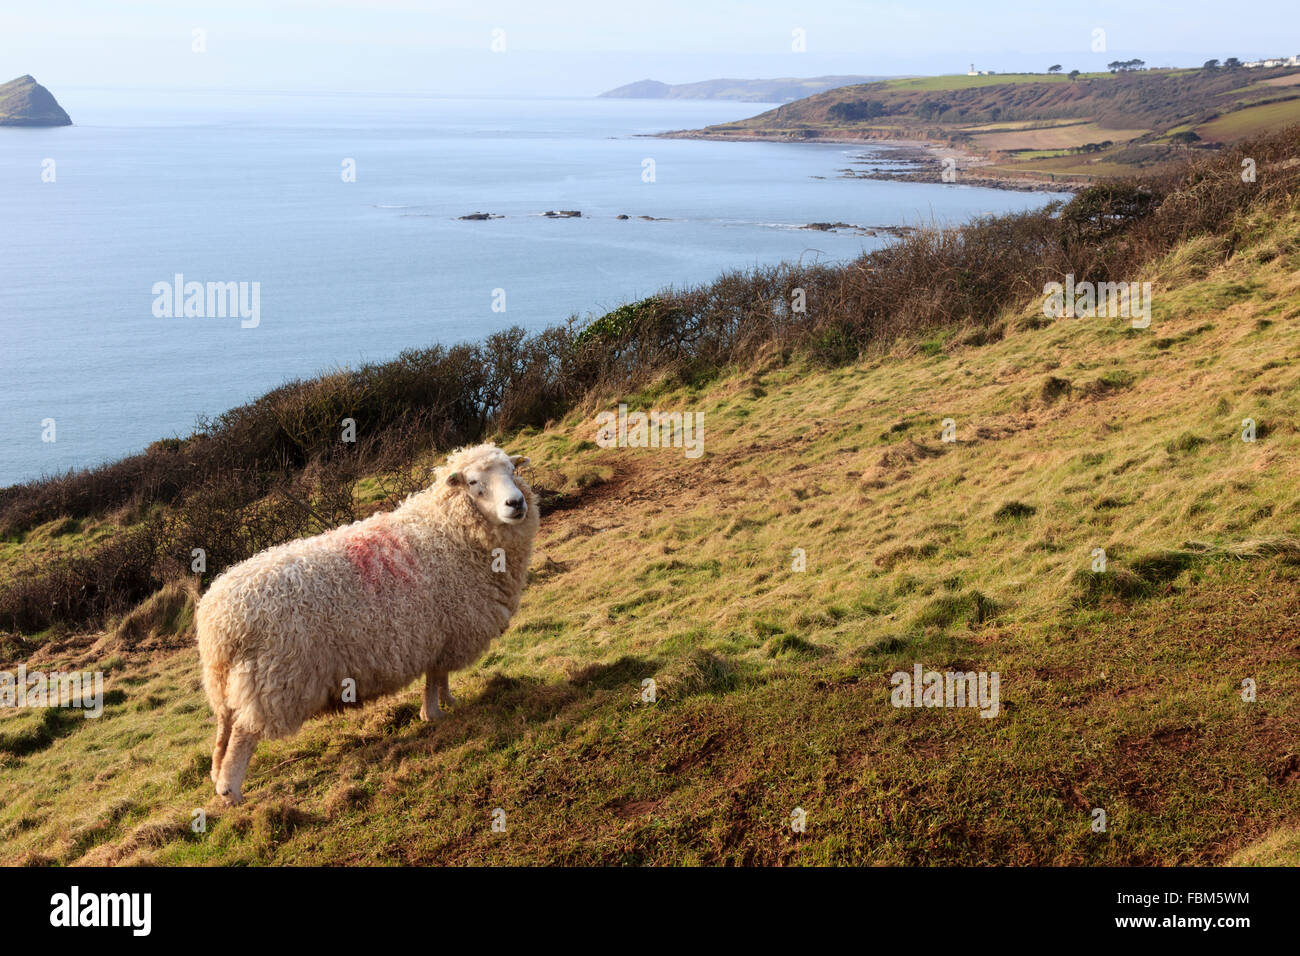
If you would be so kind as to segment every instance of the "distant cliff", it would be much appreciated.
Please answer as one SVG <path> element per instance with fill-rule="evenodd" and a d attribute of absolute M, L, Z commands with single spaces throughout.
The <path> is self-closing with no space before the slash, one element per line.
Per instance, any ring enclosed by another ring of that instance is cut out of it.
<path fill-rule="evenodd" d="M 35 81 L 31 75 L 26 75 L 0 85 L 0 126 L 50 127 L 72 125 L 71 119 L 48 90 Z"/>
<path fill-rule="evenodd" d="M 747 79 L 716 79 L 683 84 L 669 84 L 649 79 L 628 84 L 601 94 L 608 98 L 664 98 L 734 100 L 750 102 L 788 102 L 839 87 L 870 82 L 885 77 L 851 76 L 826 76 L 811 78 Z"/>

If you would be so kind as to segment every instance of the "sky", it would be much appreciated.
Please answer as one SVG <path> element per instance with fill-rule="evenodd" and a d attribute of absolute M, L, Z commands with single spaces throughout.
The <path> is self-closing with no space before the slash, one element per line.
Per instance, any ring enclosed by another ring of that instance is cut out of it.
<path fill-rule="evenodd" d="M 34 3 L 0 0 L 0 81 L 29 72 L 55 93 L 65 87 L 407 92 L 449 95 L 587 96 L 638 79 L 684 82 L 721 77 L 803 77 L 829 74 L 910 75 L 965 72 L 971 65 L 992 70 L 1099 69 L 1112 60 L 1142 58 L 1150 66 L 1194 66 L 1210 58 L 1300 55 L 1300 1 L 1252 0 L 1248 3 L 1196 0 L 1072 0 L 913 0 L 906 2 L 843 0 L 482 0 L 455 3 L 436 0 L 38 0 Z"/>

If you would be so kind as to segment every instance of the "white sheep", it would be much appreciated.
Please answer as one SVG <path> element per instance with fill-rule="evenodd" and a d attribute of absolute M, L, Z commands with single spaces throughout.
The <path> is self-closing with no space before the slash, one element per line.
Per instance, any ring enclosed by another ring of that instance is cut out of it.
<path fill-rule="evenodd" d="M 237 805 L 250 759 L 259 739 L 289 736 L 313 715 L 401 690 L 422 674 L 426 675 L 421 719 L 440 717 L 439 698 L 449 704 L 448 673 L 472 664 L 506 628 L 520 601 L 538 525 L 536 496 L 514 471 L 525 460 L 486 444 L 453 451 L 429 488 L 408 497 L 398 508 L 320 535 L 269 548 L 219 575 L 198 605 L 196 620 L 204 686 L 218 723 L 211 771 L 217 793 Z"/>

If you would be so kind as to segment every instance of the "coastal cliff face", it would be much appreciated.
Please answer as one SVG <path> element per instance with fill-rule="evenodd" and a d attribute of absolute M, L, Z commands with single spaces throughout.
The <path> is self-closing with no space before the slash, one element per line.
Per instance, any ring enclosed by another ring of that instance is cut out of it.
<path fill-rule="evenodd" d="M 31 75 L 26 75 L 0 85 L 0 126 L 50 127 L 72 125 L 71 119 L 48 90 L 35 81 Z"/>

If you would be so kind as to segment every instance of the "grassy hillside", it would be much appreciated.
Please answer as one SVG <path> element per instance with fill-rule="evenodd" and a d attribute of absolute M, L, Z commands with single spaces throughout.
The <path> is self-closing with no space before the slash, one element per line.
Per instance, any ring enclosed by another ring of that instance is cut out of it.
<path fill-rule="evenodd" d="M 1029 296 L 994 322 L 893 338 L 837 368 L 773 346 L 713 375 L 668 375 L 636 394 L 612 395 L 510 439 L 510 449 L 532 455 L 535 481 L 552 491 L 520 616 L 486 658 L 451 681 L 460 704 L 436 727 L 417 721 L 419 689 L 309 723 L 295 739 L 261 745 L 239 809 L 218 806 L 207 775 L 212 724 L 199 683 L 187 594 L 174 584 L 108 628 L 12 639 L 0 661 L 106 669 L 110 702 L 99 721 L 48 709 L 0 715 L 0 863 L 613 863 L 1300 863 L 1300 700 L 1294 692 L 1300 637 L 1300 433 L 1300 212 L 1294 198 L 1162 254 L 1140 278 L 1156 283 L 1152 327 L 1137 331 L 1122 319 L 1046 319 Z M 707 454 L 595 447 L 594 415 L 620 397 L 634 407 L 703 412 Z M 962 710 L 892 708 L 889 675 L 919 662 L 927 668 L 1000 671 L 1003 711 L 993 720 Z M 28 535 L 34 547 L 98 531 L 94 525 L 47 523 Z M 362 512 L 385 497 L 379 475 L 356 488 Z M 1092 809 L 1106 810 L 1108 833 L 1091 832 Z M 1104 575 L 1089 570 L 1095 547 L 1110 558 Z M 796 806 L 809 814 L 803 835 L 788 825 Z M 1240 440 L 1243 418 L 1258 422 L 1256 443 Z M 207 809 L 207 832 L 190 831 L 194 809 Z M 940 441 L 941 421 L 951 418 L 958 441 Z M 656 681 L 656 702 L 641 702 L 643 680 Z M 1242 701 L 1244 678 L 1257 682 L 1258 700 Z M 506 811 L 506 832 L 492 832 L 493 809 Z M 794 548 L 806 551 L 806 572 L 791 570 Z"/>
<path fill-rule="evenodd" d="M 1247 70 L 1218 68 L 1068 75 L 1014 74 L 897 79 L 830 90 L 741 121 L 714 126 L 688 134 L 713 138 L 836 139 L 925 139 L 962 147 L 989 159 L 977 172 L 1002 178 L 1034 178 L 1084 182 L 1166 165 L 1184 158 L 1193 149 L 1211 147 L 1288 126 L 1300 120 L 1300 73 L 1293 68 Z"/>

